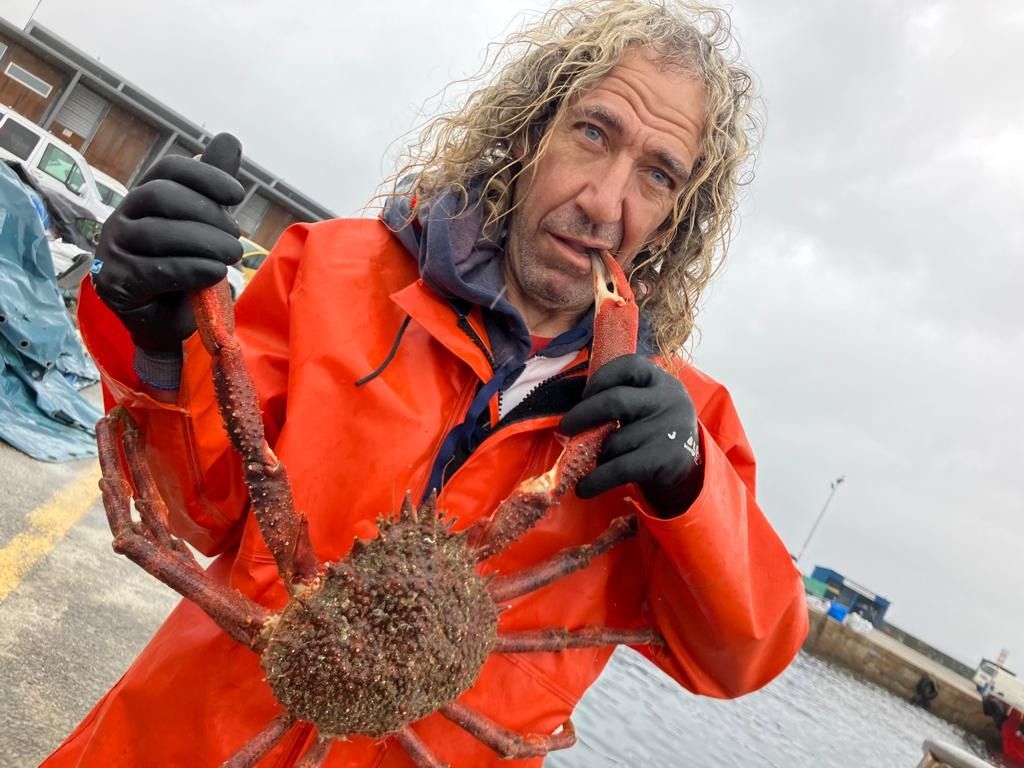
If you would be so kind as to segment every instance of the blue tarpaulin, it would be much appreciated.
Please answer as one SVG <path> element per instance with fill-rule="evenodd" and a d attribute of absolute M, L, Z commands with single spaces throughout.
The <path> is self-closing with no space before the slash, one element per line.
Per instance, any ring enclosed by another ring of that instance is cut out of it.
<path fill-rule="evenodd" d="M 85 352 L 58 291 L 52 259 L 40 219 L 30 197 L 16 175 L 6 164 L 0 161 L 0 439 L 35 458 L 53 462 L 96 456 L 94 425 L 102 413 L 81 395 L 78 389 L 98 380 L 98 372 Z"/>

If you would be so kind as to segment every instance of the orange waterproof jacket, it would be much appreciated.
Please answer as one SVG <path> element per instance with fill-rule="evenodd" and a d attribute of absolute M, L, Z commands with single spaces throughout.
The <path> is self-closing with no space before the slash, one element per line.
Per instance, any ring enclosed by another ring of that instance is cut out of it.
<path fill-rule="evenodd" d="M 407 490 L 420 497 L 442 438 L 461 420 L 478 387 L 492 375 L 486 354 L 459 325 L 453 308 L 419 280 L 416 263 L 379 220 L 351 220 L 289 228 L 237 304 L 238 332 L 262 401 L 269 440 L 288 469 L 297 507 L 308 516 L 311 539 L 322 561 L 343 558 L 356 537 L 373 537 L 376 517 L 397 509 Z M 733 697 L 761 687 L 785 668 L 799 648 L 808 626 L 802 584 L 789 555 L 754 501 L 754 460 L 726 389 L 690 366 L 678 373 L 696 404 L 706 465 L 703 491 L 686 514 L 665 521 L 645 514 L 636 487 L 619 488 L 590 501 L 568 499 L 485 567 L 506 573 L 529 567 L 566 547 L 594 540 L 615 517 L 640 511 L 640 533 L 579 571 L 514 602 L 501 617 L 501 630 L 596 625 L 657 628 L 667 644 L 637 649 L 689 690 L 714 697 Z M 44 766 L 218 766 L 280 711 L 253 653 L 229 639 L 199 608 L 183 600 L 123 677 Z M 127 405 L 147 435 L 149 460 L 157 470 L 175 531 L 207 554 L 220 554 L 209 570 L 217 581 L 271 607 L 280 607 L 287 596 L 248 507 L 237 456 L 230 447 L 214 403 L 208 357 L 195 336 L 188 343 L 178 404 L 162 404 L 141 393 L 127 333 L 86 284 L 80 310 L 82 332 L 103 374 L 107 401 Z M 612 647 L 492 656 L 461 701 L 517 732 L 553 733 L 607 663 Z M 497 428 L 445 483 L 438 504 L 463 527 L 494 510 L 519 481 L 549 469 L 561 447 L 554 433 L 560 417 L 544 416 Z M 441 715 L 431 715 L 413 726 L 438 757 L 454 766 L 540 766 L 540 759 L 507 762 Z M 326 766 L 408 768 L 413 765 L 398 744 L 355 737 L 334 745 Z M 299 725 L 259 766 L 292 766 L 310 735 L 310 727 Z M 411 320 L 394 357 L 379 376 L 363 387 L 353 383 L 381 364 L 407 315 Z M 480 316 L 468 317 L 480 339 L 486 338 Z"/>

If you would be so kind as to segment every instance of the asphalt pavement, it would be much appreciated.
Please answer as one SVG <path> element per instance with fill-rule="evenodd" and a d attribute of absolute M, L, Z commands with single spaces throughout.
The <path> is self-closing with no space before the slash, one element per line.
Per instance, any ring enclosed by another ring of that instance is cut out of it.
<path fill-rule="evenodd" d="M 52 464 L 36 461 L 0 442 L 0 594 L 0 761 L 7 768 L 35 768 L 68 734 L 109 687 L 115 683 L 179 599 L 176 594 L 111 549 L 110 534 L 96 488 L 100 470 L 94 460 Z M 98 399 L 98 386 L 88 395 Z"/>

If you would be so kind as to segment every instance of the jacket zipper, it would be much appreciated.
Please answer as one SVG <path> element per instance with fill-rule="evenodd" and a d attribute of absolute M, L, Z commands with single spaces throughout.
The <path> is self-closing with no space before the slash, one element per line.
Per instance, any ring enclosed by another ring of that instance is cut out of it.
<path fill-rule="evenodd" d="M 465 314 L 457 311 L 457 325 L 470 339 L 474 344 L 484 355 L 493 373 L 497 371 L 497 366 L 496 362 L 487 346 L 474 329 Z M 500 408 L 501 398 L 501 391 L 500 388 L 497 394 Z"/>
<path fill-rule="evenodd" d="M 467 316 L 461 313 L 457 313 L 457 325 L 470 339 L 484 355 L 493 373 L 497 368 L 497 364 L 486 345 L 469 322 Z M 581 373 L 589 368 L 589 360 L 584 361 L 538 383 L 526 394 L 520 404 L 531 397 L 548 383 Z M 507 421 L 503 421 L 496 425 L 495 432 L 505 426 L 523 421 L 528 417 Z M 497 394 L 499 403 L 499 413 L 501 403 L 502 393 L 500 389 Z"/>
<path fill-rule="evenodd" d="M 578 375 L 586 370 L 589 366 L 589 361 L 584 361 L 576 365 L 566 369 L 540 382 L 528 391 L 528 392 L 523 398 L 519 405 L 521 405 L 534 396 L 544 388 L 553 382 Z M 533 418 L 541 418 L 537 416 L 525 416 L 520 418 L 502 420 L 496 427 L 491 434 L 511 425 L 520 423 Z"/>
<path fill-rule="evenodd" d="M 550 382 L 577 375 L 588 368 L 588 362 L 584 361 L 561 372 L 545 380 L 530 390 L 523 402 Z M 504 428 L 517 424 L 546 417 L 546 415 L 537 416 L 533 415 L 515 419 L 502 421 L 493 431 L 489 431 L 488 437 L 492 437 Z M 472 455 L 467 458 L 451 477 L 447 478 L 445 485 L 450 484 L 458 474 L 469 464 L 480 449 L 478 448 Z"/>
<path fill-rule="evenodd" d="M 478 381 L 474 381 L 465 387 L 452 413 L 449 417 L 440 435 L 435 442 L 435 446 L 431 453 L 431 460 L 427 465 L 426 474 L 418 484 L 413 497 L 418 503 L 423 497 L 426 485 L 430 477 L 446 438 L 458 420 L 464 420 L 468 407 L 480 385 Z M 466 315 L 456 310 L 457 325 L 483 354 L 493 373 L 496 366 L 495 361 L 486 345 L 469 322 Z M 438 490 L 439 494 L 443 491 L 443 487 Z M 474 373 L 473 378 L 477 379 Z"/>
<path fill-rule="evenodd" d="M 497 367 L 495 361 L 486 345 L 469 322 L 467 316 L 461 313 L 457 313 L 457 322 L 458 326 L 471 340 L 481 351 L 484 355 L 493 372 Z"/>
<path fill-rule="evenodd" d="M 496 370 L 496 362 L 486 345 L 469 322 L 467 316 L 457 312 L 457 325 L 483 354 L 491 368 L 492 372 Z M 534 396 L 547 385 L 556 381 L 578 375 L 589 368 L 589 360 L 584 360 L 540 382 L 530 389 L 520 404 Z M 493 430 L 487 428 L 488 437 L 492 436 L 503 428 L 541 417 L 535 416 L 525 416 L 517 419 L 499 421 Z M 455 413 L 448 421 L 443 436 L 449 433 L 456 418 L 460 413 L 465 419 L 466 394 L 464 394 Z M 432 454 L 432 460 L 429 466 L 428 473 L 432 471 L 445 437 L 442 436 Z M 422 498 L 424 487 L 421 482 L 416 498 Z M 470 393 L 475 392 L 479 384 L 469 388 Z M 455 471 L 456 475 L 468 461 L 468 459 Z M 446 480 L 445 485 L 453 479 L 454 475 Z M 500 407 L 501 390 L 498 393 Z"/>
<path fill-rule="evenodd" d="M 460 418 L 464 418 L 477 387 L 476 383 L 470 382 L 462 391 L 455 406 L 439 436 L 435 438 L 435 445 L 431 453 L 431 458 L 426 467 L 426 472 L 417 485 L 413 494 L 413 500 L 418 504 L 423 497 L 426 487 L 446 437 L 453 428 Z"/>

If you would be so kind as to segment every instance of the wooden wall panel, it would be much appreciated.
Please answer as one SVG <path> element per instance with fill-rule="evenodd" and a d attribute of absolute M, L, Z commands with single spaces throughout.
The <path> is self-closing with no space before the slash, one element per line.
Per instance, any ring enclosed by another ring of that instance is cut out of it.
<path fill-rule="evenodd" d="M 49 104 L 58 98 L 69 77 L 59 69 L 24 49 L 16 47 L 6 40 L 0 40 L 10 47 L 0 66 L 0 103 L 12 108 L 29 119 L 38 123 L 42 118 Z M 3 73 L 10 62 L 15 63 L 32 74 L 50 84 L 52 89 L 47 99 Z"/>
<path fill-rule="evenodd" d="M 147 155 L 159 135 L 158 130 L 144 121 L 117 105 L 112 105 L 109 111 L 100 124 L 94 137 L 86 149 L 85 156 L 90 165 L 126 184 L 138 166 Z"/>
<path fill-rule="evenodd" d="M 48 127 L 49 132 L 53 134 L 66 143 L 81 151 L 84 144 L 85 139 L 64 126 L 59 122 L 55 120 Z"/>
<path fill-rule="evenodd" d="M 296 216 L 278 204 L 271 204 L 261 221 L 257 230 L 251 239 L 266 248 L 271 249 L 283 231 L 289 226 L 299 220 Z"/>

